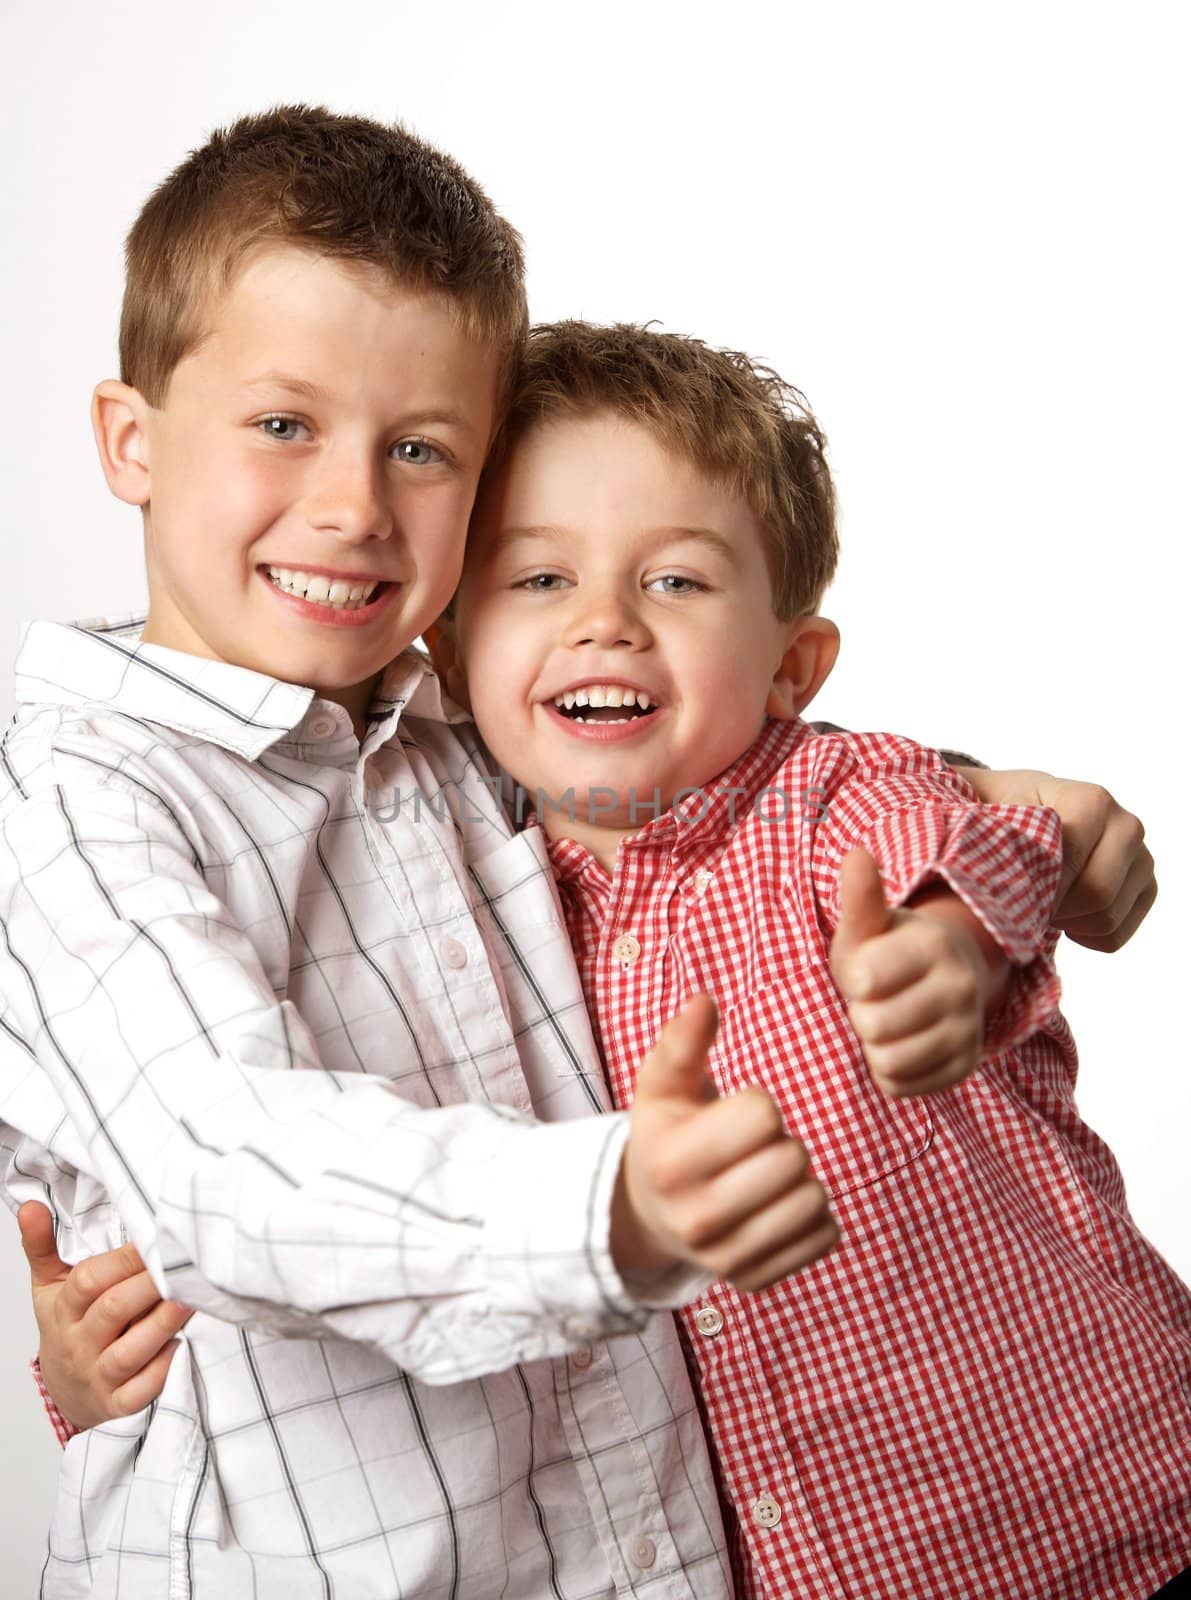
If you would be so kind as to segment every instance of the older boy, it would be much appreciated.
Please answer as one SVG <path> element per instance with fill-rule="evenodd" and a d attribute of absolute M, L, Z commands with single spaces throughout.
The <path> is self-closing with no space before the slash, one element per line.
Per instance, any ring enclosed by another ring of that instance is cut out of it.
<path fill-rule="evenodd" d="M 745 359 L 644 330 L 565 324 L 535 331 L 499 454 L 481 486 L 463 578 L 438 660 L 498 760 L 535 800 L 617 1104 L 632 1103 L 635 1059 L 663 1021 L 691 992 L 714 992 L 724 1015 L 711 1073 L 721 1094 L 757 1082 L 772 1092 L 830 1192 L 842 1243 L 814 1267 L 751 1297 L 718 1283 L 681 1316 L 718 1457 L 742 1593 L 892 1600 L 1142 1599 L 1191 1564 L 1191 1295 L 1132 1224 L 1112 1157 L 1074 1106 L 1075 1049 L 1057 1003 L 1048 915 L 1058 868 L 1055 815 L 1025 807 L 982 808 L 937 756 L 893 735 L 816 735 L 798 718 L 834 666 L 839 632 L 817 612 L 836 557 L 833 496 L 820 431 L 795 392 Z"/>
<path fill-rule="evenodd" d="M 399 130 L 301 108 L 243 120 L 190 157 L 152 196 L 130 234 L 119 382 L 97 388 L 94 426 L 108 486 L 142 513 L 151 607 L 143 627 L 33 625 L 20 648 L 17 717 L 3 744 L 0 816 L 5 1184 L 10 1201 L 50 1198 L 70 1257 L 133 1239 L 160 1289 L 198 1308 L 159 1406 L 68 1449 L 42 1589 L 45 1595 L 417 1596 L 727 1594 L 724 1542 L 700 1426 L 671 1322 L 646 1311 L 686 1299 L 703 1253 L 666 1227 L 667 1199 L 650 1174 L 674 1160 L 668 1111 L 686 1106 L 730 1171 L 764 1148 L 767 1172 L 727 1223 L 737 1231 L 789 1199 L 765 1227 L 773 1271 L 742 1250 L 742 1282 L 767 1281 L 818 1256 L 835 1238 L 822 1191 L 761 1091 L 711 1106 L 696 1100 L 702 1047 L 681 1024 L 650 1064 L 659 1092 L 640 1116 L 593 1118 L 608 1102 L 537 835 L 509 832 L 468 729 L 443 706 L 423 659 L 401 653 L 447 603 L 459 573 L 468 513 L 526 323 L 519 241 L 458 167 Z M 367 798 L 377 788 L 428 801 L 384 818 Z"/>

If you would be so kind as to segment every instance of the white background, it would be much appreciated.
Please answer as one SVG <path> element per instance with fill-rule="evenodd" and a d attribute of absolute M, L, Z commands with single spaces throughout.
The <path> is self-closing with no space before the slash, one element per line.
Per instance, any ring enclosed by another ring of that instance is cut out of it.
<path fill-rule="evenodd" d="M 129 612 L 141 600 L 137 516 L 105 495 L 86 420 L 92 383 L 114 373 L 122 237 L 149 189 L 221 120 L 295 98 L 405 122 L 460 157 L 525 235 L 534 317 L 650 320 L 764 357 L 807 392 L 828 432 L 843 505 L 844 563 L 825 609 L 842 624 L 845 650 L 817 711 L 836 720 L 967 747 L 990 761 L 1100 779 L 1146 821 L 1163 895 L 1135 943 L 1112 958 L 1064 948 L 1065 1005 L 1081 1044 L 1083 1113 L 1119 1153 L 1136 1218 L 1185 1276 L 1191 1276 L 1191 1219 L 1184 1137 L 1191 1101 L 1183 1028 L 1189 879 L 1185 737 L 1189 413 L 1187 48 L 1178 4 L 831 4 L 465 3 L 230 3 L 8 0 L 5 29 L 2 433 L 6 449 L 0 717 L 12 710 L 7 672 L 19 618 Z M 57 1455 L 21 1366 L 35 1346 L 14 1226 L 0 1215 L 0 1552 L 5 1600 L 32 1594 Z"/>

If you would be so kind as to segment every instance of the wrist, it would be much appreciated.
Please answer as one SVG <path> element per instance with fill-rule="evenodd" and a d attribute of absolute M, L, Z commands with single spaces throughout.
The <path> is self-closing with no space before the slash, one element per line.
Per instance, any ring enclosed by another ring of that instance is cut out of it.
<path fill-rule="evenodd" d="M 614 1187 L 611 1207 L 609 1245 L 613 1265 L 620 1275 L 664 1270 L 673 1266 L 677 1258 L 658 1245 L 654 1236 L 642 1220 L 632 1198 L 627 1170 L 627 1147 Z"/>

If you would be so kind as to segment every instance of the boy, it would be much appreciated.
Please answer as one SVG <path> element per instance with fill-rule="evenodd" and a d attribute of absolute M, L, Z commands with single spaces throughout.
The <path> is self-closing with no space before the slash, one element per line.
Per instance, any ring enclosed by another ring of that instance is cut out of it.
<path fill-rule="evenodd" d="M 608 1104 L 543 855 L 504 821 L 467 728 L 457 733 L 421 658 L 401 653 L 443 609 L 456 585 L 472 497 L 527 325 L 519 240 L 457 166 L 399 130 L 300 107 L 242 120 L 193 155 L 153 194 L 130 234 L 119 381 L 97 388 L 94 427 L 108 486 L 142 513 L 150 605 L 143 627 L 33 625 L 20 649 L 18 715 L 3 744 L 0 849 L 3 1146 L 9 1199 L 50 1198 L 71 1257 L 133 1239 L 160 1288 L 198 1309 L 157 1408 L 68 1449 L 42 1590 L 47 1595 L 453 1596 L 645 1593 L 724 1597 L 729 1583 L 710 1467 L 671 1319 L 647 1314 L 690 1297 L 706 1252 L 678 1237 L 654 1169 L 682 1167 L 672 1117 L 726 1146 L 719 1176 L 736 1177 L 730 1234 L 761 1221 L 769 1262 L 745 1239 L 734 1268 L 742 1283 L 766 1282 L 815 1258 L 835 1239 L 823 1192 L 762 1091 L 708 1105 L 698 1095 L 705 1044 L 682 1019 L 642 1071 L 658 1088 L 631 1118 L 592 1118 Z M 384 817 L 368 798 L 379 788 L 428 801 Z M 713 1205 L 714 1171 L 691 1180 Z"/>
<path fill-rule="evenodd" d="M 890 1600 L 1023 1596 L 1141 1600 L 1191 1563 L 1191 1295 L 1130 1223 L 1116 1164 L 1074 1110 L 1075 1047 L 1059 1012 L 1047 916 L 1058 864 L 1053 813 L 978 806 L 940 758 L 891 735 L 815 735 L 797 719 L 835 664 L 838 630 L 817 612 L 836 557 L 833 496 L 819 431 L 797 394 L 743 359 L 645 330 L 564 324 L 535 331 L 498 456 L 485 471 L 453 615 L 434 648 L 452 693 L 471 708 L 491 753 L 527 792 L 547 839 L 596 1032 L 618 1105 L 632 1103 L 634 1058 L 689 992 L 712 991 L 724 1013 L 711 1071 L 721 1094 L 749 1081 L 770 1088 L 828 1188 L 843 1237 L 829 1258 L 753 1298 L 720 1283 L 680 1315 L 717 1452 L 740 1589 L 750 1595 L 878 1596 Z"/>
<path fill-rule="evenodd" d="M 841 1245 L 817 1267 L 750 1299 L 717 1283 L 684 1320 L 720 1462 L 742 1594 L 1147 1596 L 1187 1555 L 1170 1526 L 1146 1532 L 1150 1547 L 1131 1549 L 1121 1523 L 1137 1510 L 1138 1486 L 1117 1507 L 1096 1503 L 1068 1530 L 1052 1509 L 1029 1520 L 1008 1494 L 979 1510 L 988 1527 L 969 1529 L 959 1514 L 998 1474 L 965 1403 L 942 1394 L 921 1439 L 923 1376 L 941 1390 L 961 1379 L 954 1304 L 937 1307 L 938 1328 L 920 1325 L 924 1285 L 981 1316 L 965 1360 L 1014 1319 L 1031 1337 L 1039 1379 L 1051 1376 L 1031 1316 L 1064 1331 L 1057 1293 L 1037 1284 L 1037 1305 L 1007 1316 L 979 1305 L 979 1260 L 970 1262 L 971 1285 L 949 1268 L 947 1252 L 966 1243 L 949 1214 L 965 1201 L 962 1163 L 945 1195 L 939 1180 L 960 1149 L 975 1179 L 1007 1188 L 989 1133 L 1008 1137 L 1026 1176 L 998 1205 L 1056 1234 L 1036 1260 L 1072 1276 L 1045 1160 L 1029 1148 L 1030 1106 L 1013 1101 L 1014 1076 L 1039 1075 L 1037 1122 L 1074 1155 L 1105 1157 L 1069 1107 L 1069 1054 L 1042 928 L 1053 882 L 1053 831 L 1046 813 L 968 807 L 963 786 L 906 741 L 869 736 L 810 739 L 794 717 L 832 666 L 836 630 L 811 608 L 834 563 L 834 514 L 819 434 L 775 382 L 693 343 L 658 335 L 564 325 L 535 334 L 501 450 L 484 481 L 451 628 L 434 650 L 457 694 L 471 700 L 495 754 L 535 795 L 619 1100 L 633 1096 L 632 1052 L 686 991 L 706 986 L 731 1003 L 714 1068 L 720 1090 L 758 1074 L 802 1129 L 846 1219 Z M 891 912 L 862 860 L 849 862 L 844 914 L 834 910 L 836 864 L 862 818 L 886 827 L 863 838 L 895 863 L 895 890 L 909 899 L 923 873 L 921 834 L 934 827 L 933 868 L 960 883 L 1025 966 L 984 1041 L 981 997 L 1009 975 L 996 939 L 938 884 L 912 895 L 915 912 Z M 1186 1317 L 1185 1296 L 1116 1216 L 1114 1250 L 1133 1259 L 1135 1306 L 1149 1289 Z M 874 1075 L 893 1099 L 876 1094 L 842 1020 L 827 961 L 854 995 L 869 964 L 885 984 L 850 1007 Z M 881 1345 L 883 1298 L 902 1294 L 902 1340 Z M 998 1051 L 983 1073 L 925 1107 L 917 1096 L 967 1077 L 985 1045 Z M 1005 1282 L 1021 1289 L 1012 1228 L 998 1219 Z M 1018 1468 L 1037 1482 L 1058 1452 L 1054 1441 Z M 1085 1175 L 1092 1202 L 1116 1180 L 1110 1163 Z M 999 1351 L 1010 1395 L 1024 1360 L 1011 1344 Z M 1006 1047 L 1043 1021 L 1055 1043 Z M 918 832 L 886 826 L 889 796 Z M 135 1323 L 121 1338 L 128 1372 L 137 1364 Z M 1077 1558 L 1063 1536 L 1089 1533 L 1096 1534 Z M 1142 1457 L 1152 1487 L 1170 1462 Z M 1013 1417 L 1018 1456 L 1028 1442 L 1021 1410 Z M 1056 1440 L 1088 1417 L 1051 1421 Z M 983 1241 L 967 1206 L 968 1252 Z M 768 794 L 772 821 L 756 818 L 757 795 Z M 858 783 L 854 751 L 869 761 Z"/>
<path fill-rule="evenodd" d="M 2 1082 L 9 1195 L 53 1197 L 68 1255 L 101 1249 L 128 1228 L 156 1278 L 199 1308 L 160 1406 L 69 1451 L 43 1592 L 364 1594 L 725 1593 L 722 1545 L 697 1418 L 668 1319 L 646 1319 L 623 1273 L 660 1305 L 687 1297 L 680 1264 L 710 1264 L 651 1173 L 682 1174 L 675 1121 L 700 1153 L 688 1187 L 714 1205 L 716 1177 L 733 1180 L 714 1264 L 751 1288 L 814 1260 L 835 1238 L 819 1187 L 762 1091 L 707 1105 L 690 1019 L 642 1066 L 632 1120 L 546 1124 L 606 1104 L 535 834 L 509 836 L 466 728 L 455 733 L 416 659 L 376 675 L 437 613 L 455 585 L 470 498 L 525 318 L 517 240 L 458 169 L 404 134 L 300 109 L 248 120 L 216 137 L 159 190 L 131 235 L 120 383 L 99 386 L 95 430 L 111 487 L 144 511 L 151 612 L 142 632 L 35 628 L 23 647 L 23 709 L 4 749 L 5 1028 L 12 1042 Z M 382 816 L 367 795 L 383 788 L 430 801 Z"/>

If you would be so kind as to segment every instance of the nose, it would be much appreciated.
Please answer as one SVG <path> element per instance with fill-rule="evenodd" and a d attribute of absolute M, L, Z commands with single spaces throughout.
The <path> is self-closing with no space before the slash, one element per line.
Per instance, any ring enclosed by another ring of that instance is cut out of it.
<path fill-rule="evenodd" d="M 564 629 L 564 643 L 571 648 L 589 645 L 606 649 L 617 648 L 644 649 L 651 643 L 651 634 L 633 598 L 623 585 L 612 582 L 580 585 L 575 591 L 575 600 Z"/>
<path fill-rule="evenodd" d="M 306 514 L 311 526 L 321 532 L 329 533 L 345 544 L 354 545 L 389 537 L 393 531 L 394 522 L 383 465 L 378 463 L 370 452 L 342 447 L 327 451 L 319 461 L 307 495 Z"/>

